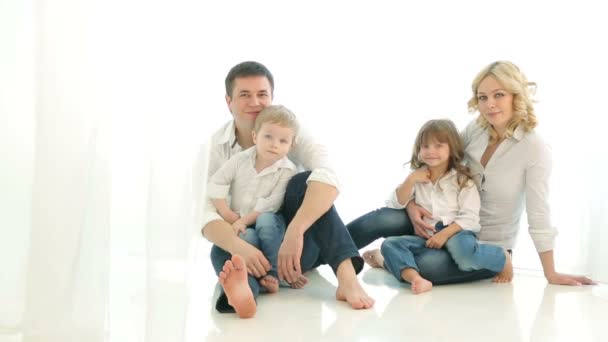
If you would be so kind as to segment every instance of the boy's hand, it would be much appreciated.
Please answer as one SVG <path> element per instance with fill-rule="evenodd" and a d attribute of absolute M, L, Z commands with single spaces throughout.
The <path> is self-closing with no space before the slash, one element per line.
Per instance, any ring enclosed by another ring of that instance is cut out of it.
<path fill-rule="evenodd" d="M 437 249 L 441 249 L 445 244 L 447 241 L 449 237 L 448 236 L 444 231 L 440 231 L 429 238 L 426 242 L 426 247 L 431 248 Z"/>
<path fill-rule="evenodd" d="M 245 233 L 247 226 L 239 219 L 232 224 L 232 227 L 234 231 L 237 236 L 240 234 L 238 233 Z"/>

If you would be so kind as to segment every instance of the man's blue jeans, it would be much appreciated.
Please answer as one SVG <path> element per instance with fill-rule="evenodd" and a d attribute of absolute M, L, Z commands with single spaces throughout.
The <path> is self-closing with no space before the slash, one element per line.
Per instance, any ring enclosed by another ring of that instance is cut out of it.
<path fill-rule="evenodd" d="M 505 262 L 505 255 L 503 249 L 492 245 L 480 244 L 477 240 L 473 232 L 464 230 L 452 236 L 446 243 L 444 247 L 449 253 L 456 264 L 461 271 L 471 271 L 483 269 L 487 269 L 495 272 L 499 272 L 503 269 Z M 425 245 L 427 240 L 417 236 L 401 236 L 397 237 L 390 237 L 384 240 L 381 247 L 381 252 L 384 258 L 384 267 L 398 279 L 402 281 L 401 272 L 407 268 L 411 268 L 420 273 L 415 257 L 428 249 Z M 440 221 L 436 226 L 437 232 L 445 227 Z"/>
<path fill-rule="evenodd" d="M 315 222 L 311 226 L 304 235 L 303 247 L 301 259 L 301 271 L 305 272 L 313 269 L 323 264 L 329 264 L 335 274 L 341 262 L 350 258 L 356 273 L 361 271 L 364 263 L 355 244 L 351 238 L 343 222 L 339 216 L 334 206 L 333 206 Z M 283 232 L 285 231 L 286 223 L 291 221 L 302 204 L 307 187 L 306 181 L 311 172 L 303 172 L 293 176 L 288 185 L 283 205 L 277 214 L 282 217 Z M 224 264 L 231 257 L 229 253 L 213 245 L 211 252 L 212 265 L 218 275 Z M 262 249 L 259 233 L 252 229 L 247 229 L 247 233 L 244 238 L 257 248 Z M 216 309 L 221 312 L 235 312 L 227 303 L 226 295 L 222 293 L 216 304 Z M 248 276 L 249 283 L 255 298 L 260 293 L 260 285 L 256 278 L 250 275 Z M 275 217 L 272 225 L 281 224 L 281 220 Z M 284 232 L 278 240 L 278 247 L 282 242 Z M 250 231 L 257 234 L 249 235 Z M 276 245 L 270 248 L 276 248 Z"/>
<path fill-rule="evenodd" d="M 404 208 L 402 209 L 380 208 L 358 218 L 347 225 L 347 227 L 357 248 L 362 248 L 368 245 L 377 239 L 382 237 L 386 238 L 406 235 L 411 236 L 415 236 L 413 226 Z M 426 248 L 414 256 L 415 262 L 418 267 L 420 275 L 431 282 L 436 285 L 466 282 L 494 277 L 497 272 L 486 269 L 482 269 L 474 271 L 464 271 L 460 269 L 446 249 L 432 249 Z M 401 279 L 400 275 L 396 278 Z"/>

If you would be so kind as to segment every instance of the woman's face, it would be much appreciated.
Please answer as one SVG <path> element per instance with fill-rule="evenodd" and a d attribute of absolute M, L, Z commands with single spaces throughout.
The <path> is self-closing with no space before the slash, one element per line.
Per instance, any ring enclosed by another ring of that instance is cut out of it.
<path fill-rule="evenodd" d="M 488 76 L 481 81 L 477 90 L 478 107 L 479 111 L 488 121 L 500 135 L 504 133 L 508 124 L 513 117 L 513 94 L 505 90 L 501 84 L 492 76 Z"/>

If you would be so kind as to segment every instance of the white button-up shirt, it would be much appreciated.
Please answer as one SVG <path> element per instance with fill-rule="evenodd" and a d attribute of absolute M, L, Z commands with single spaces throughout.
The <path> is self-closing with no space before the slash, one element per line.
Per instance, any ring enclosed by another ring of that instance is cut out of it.
<path fill-rule="evenodd" d="M 288 182 L 297 173 L 297 168 L 288 158 L 284 157 L 258 173 L 255 168 L 256 150 L 255 146 L 236 154 L 220 167 L 212 177 L 208 185 L 207 196 L 211 199 L 226 199 L 231 209 L 242 217 L 253 211 L 262 212 L 276 212 L 282 204 Z"/>
<path fill-rule="evenodd" d="M 306 182 L 317 181 L 331 185 L 335 187 L 339 190 L 340 186 L 338 179 L 329 161 L 328 153 L 326 147 L 315 142 L 309 134 L 304 130 L 300 129 L 293 147 L 288 154 L 288 158 L 297 166 L 299 170 L 308 170 L 312 171 Z M 236 139 L 234 121 L 232 120 L 227 123 L 212 136 L 210 149 L 208 173 L 208 179 L 225 163 L 234 155 L 242 150 Z M 214 220 L 221 220 L 222 218 L 211 203 L 207 203 L 203 218 L 202 228 L 208 223 Z"/>
<path fill-rule="evenodd" d="M 393 191 L 386 203 L 388 207 L 396 209 L 401 209 L 406 207 L 410 200 L 414 200 L 416 204 L 421 206 L 432 213 L 432 218 L 425 217 L 425 222 L 434 226 L 437 222 L 442 221 L 444 225 L 448 225 L 452 223 L 456 223 L 464 230 L 469 230 L 477 233 L 481 227 L 479 222 L 480 198 L 477 188 L 472 180 L 468 180 L 464 187 L 461 189 L 458 183 L 456 170 L 452 169 L 434 183 L 430 182 L 426 183 L 416 183 L 412 190 L 409 201 L 403 204 L 399 203 L 397 196 L 397 190 Z"/>
<path fill-rule="evenodd" d="M 481 200 L 480 221 L 482 228 L 477 235 L 480 241 L 495 244 L 510 250 L 514 247 L 520 224 L 520 218 L 525 204 L 528 218 L 529 232 L 538 252 L 553 250 L 556 231 L 551 224 L 548 200 L 549 190 L 549 181 L 552 165 L 550 150 L 548 146 L 535 131 L 525 132 L 522 127 L 517 127 L 512 137 L 503 141 L 491 157 L 484 169 L 480 162 L 481 158 L 488 145 L 489 139 L 488 131 L 474 121 L 461 133 L 465 146 L 465 159 L 473 174 L 477 176 L 475 179 L 480 191 Z"/>

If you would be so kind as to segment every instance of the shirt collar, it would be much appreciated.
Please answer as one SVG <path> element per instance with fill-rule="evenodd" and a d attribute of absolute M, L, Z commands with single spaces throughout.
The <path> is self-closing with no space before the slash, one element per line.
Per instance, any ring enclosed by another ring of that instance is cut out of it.
<path fill-rule="evenodd" d="M 512 137 L 518 141 L 520 141 L 524 138 L 525 132 L 525 131 L 522 124 L 519 124 L 514 131 L 513 135 Z"/>
<path fill-rule="evenodd" d="M 235 132 L 235 127 L 234 120 L 231 120 L 231 121 L 227 123 L 221 132 L 221 133 L 218 140 L 218 144 L 224 144 L 229 143 L 231 148 L 235 148 L 234 147 L 237 142 Z"/>
<path fill-rule="evenodd" d="M 292 163 L 286 155 L 283 158 L 277 161 L 270 166 L 264 169 L 259 175 L 263 175 L 275 172 L 282 168 L 294 170 L 297 170 L 297 168 L 293 162 Z M 255 146 L 253 146 L 245 151 L 250 154 L 250 161 L 255 168 L 255 160 L 257 152 L 256 151 Z"/>

